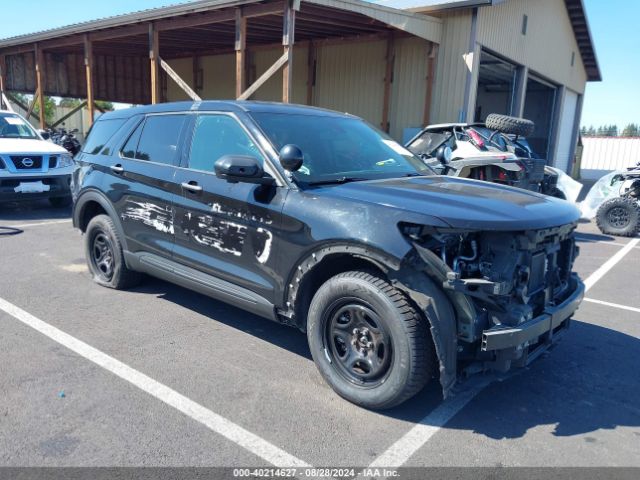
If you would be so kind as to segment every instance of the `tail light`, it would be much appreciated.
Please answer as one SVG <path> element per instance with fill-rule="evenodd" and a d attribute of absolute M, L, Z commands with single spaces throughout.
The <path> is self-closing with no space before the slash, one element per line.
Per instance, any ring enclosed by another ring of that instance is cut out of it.
<path fill-rule="evenodd" d="M 467 132 L 473 144 L 480 149 L 486 149 L 486 146 L 484 140 L 480 134 L 478 132 L 473 129 L 468 129 Z"/>

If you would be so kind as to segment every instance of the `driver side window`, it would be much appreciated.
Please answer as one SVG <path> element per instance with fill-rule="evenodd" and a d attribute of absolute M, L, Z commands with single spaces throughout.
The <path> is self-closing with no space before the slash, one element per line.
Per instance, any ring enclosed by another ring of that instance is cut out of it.
<path fill-rule="evenodd" d="M 202 114 L 197 117 L 194 128 L 189 159 L 189 168 L 213 173 L 215 161 L 226 155 L 239 155 L 255 157 L 262 165 L 263 158 L 258 148 L 246 132 L 234 118 L 228 115 L 218 114 Z"/>

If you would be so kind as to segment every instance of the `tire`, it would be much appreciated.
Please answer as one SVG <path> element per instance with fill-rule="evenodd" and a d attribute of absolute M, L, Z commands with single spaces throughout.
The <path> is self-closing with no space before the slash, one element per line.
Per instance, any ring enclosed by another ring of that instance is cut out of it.
<path fill-rule="evenodd" d="M 310 349 L 315 363 L 323 377 L 336 393 L 351 402 L 366 408 L 381 410 L 391 408 L 402 403 L 423 389 L 433 375 L 437 362 L 427 320 L 408 302 L 404 295 L 379 276 L 364 271 L 352 271 L 337 275 L 322 285 L 312 299 L 308 315 L 307 332 Z"/>
<path fill-rule="evenodd" d="M 95 282 L 105 287 L 116 289 L 125 289 L 137 285 L 141 279 L 141 274 L 130 269 L 125 265 L 122 245 L 113 221 L 108 215 L 101 214 L 92 218 L 87 227 L 84 237 L 85 254 L 89 270 Z"/>
<path fill-rule="evenodd" d="M 628 197 L 619 197 L 608 200 L 599 207 L 596 217 L 597 226 L 603 233 L 618 236 L 624 236 L 629 237 L 634 236 L 640 232 L 640 206 L 637 201 Z"/>
<path fill-rule="evenodd" d="M 56 208 L 60 208 L 69 206 L 72 202 L 72 200 L 71 196 L 66 196 L 64 197 L 55 197 L 49 198 L 49 201 L 52 206 Z"/>
<path fill-rule="evenodd" d="M 561 190 L 557 188 L 553 188 L 548 194 L 548 195 L 558 199 L 567 200 L 566 195 Z"/>
<path fill-rule="evenodd" d="M 487 128 L 499 131 L 508 134 L 516 135 L 522 137 L 529 137 L 534 133 L 535 127 L 534 122 L 526 119 L 496 114 L 490 114 L 486 119 L 485 124 Z"/>

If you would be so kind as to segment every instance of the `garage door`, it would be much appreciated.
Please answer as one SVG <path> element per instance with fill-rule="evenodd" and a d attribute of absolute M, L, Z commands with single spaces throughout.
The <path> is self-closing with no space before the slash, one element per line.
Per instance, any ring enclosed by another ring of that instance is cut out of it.
<path fill-rule="evenodd" d="M 578 104 L 578 94 L 567 89 L 564 98 L 560 120 L 558 135 L 558 141 L 554 165 L 559 169 L 567 172 L 572 164 L 571 159 L 571 155 L 575 130 L 576 109 Z"/>

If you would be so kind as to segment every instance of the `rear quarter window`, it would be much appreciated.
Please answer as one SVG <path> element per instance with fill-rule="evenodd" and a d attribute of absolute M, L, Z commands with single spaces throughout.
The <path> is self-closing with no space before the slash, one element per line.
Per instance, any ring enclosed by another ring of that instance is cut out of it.
<path fill-rule="evenodd" d="M 87 139 L 83 148 L 83 153 L 90 154 L 99 154 L 103 149 L 107 143 L 124 123 L 125 123 L 126 119 L 113 119 L 109 120 L 98 120 L 93 126 L 90 131 Z"/>

